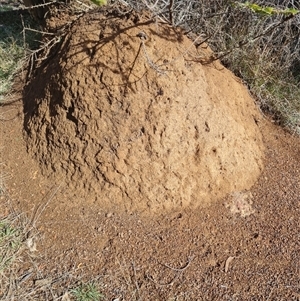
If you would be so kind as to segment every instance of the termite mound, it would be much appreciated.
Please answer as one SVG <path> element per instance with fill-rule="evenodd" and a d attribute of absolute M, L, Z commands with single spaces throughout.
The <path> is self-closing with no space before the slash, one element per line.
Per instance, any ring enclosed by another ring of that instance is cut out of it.
<path fill-rule="evenodd" d="M 73 201 L 92 199 L 100 205 L 105 203 L 121 204 L 126 208 L 141 210 L 149 208 L 153 210 L 170 209 L 184 206 L 198 206 L 223 197 L 229 193 L 251 188 L 262 170 L 263 147 L 262 138 L 257 122 L 259 115 L 254 102 L 247 90 L 233 75 L 217 61 L 205 65 L 201 63 L 210 55 L 210 50 L 200 45 L 197 49 L 192 41 L 180 30 L 154 20 L 140 13 L 121 14 L 115 8 L 107 8 L 99 11 L 92 11 L 75 21 L 61 43 L 54 56 L 36 70 L 24 91 L 25 133 L 28 149 L 39 162 L 43 172 L 66 184 L 67 189 L 76 196 Z"/>

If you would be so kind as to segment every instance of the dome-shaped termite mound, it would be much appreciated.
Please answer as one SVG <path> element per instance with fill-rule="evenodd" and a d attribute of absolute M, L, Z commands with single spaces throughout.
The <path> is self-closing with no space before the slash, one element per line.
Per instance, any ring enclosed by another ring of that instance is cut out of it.
<path fill-rule="evenodd" d="M 205 65 L 201 63 L 210 52 L 200 46 L 196 48 L 193 43 L 182 31 L 133 12 L 124 15 L 111 8 L 99 11 L 89 12 L 75 22 L 54 56 L 37 70 L 25 90 L 25 126 L 28 148 L 38 160 L 45 174 L 54 173 L 57 178 L 63 179 L 69 189 L 77 195 L 93 197 L 98 195 L 98 201 L 124 204 L 126 208 L 144 209 L 149 207 L 155 209 L 176 208 L 180 206 L 198 206 L 208 201 L 220 198 L 231 192 L 248 189 L 254 184 L 262 169 L 263 144 L 260 132 L 255 120 L 259 114 L 254 103 L 247 90 L 232 73 L 217 62 Z"/>

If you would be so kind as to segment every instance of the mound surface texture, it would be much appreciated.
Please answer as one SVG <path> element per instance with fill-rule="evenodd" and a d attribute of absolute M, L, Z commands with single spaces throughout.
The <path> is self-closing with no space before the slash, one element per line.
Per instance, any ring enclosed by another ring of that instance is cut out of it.
<path fill-rule="evenodd" d="M 174 208 L 179 206 L 198 205 L 224 196 L 228 193 L 251 188 L 262 170 L 263 142 L 256 121 L 260 116 L 245 87 L 238 82 L 234 75 L 217 62 L 210 64 L 202 64 L 211 53 L 204 48 L 198 47 L 180 31 L 133 13 L 121 15 L 113 9 L 87 13 L 75 22 L 55 54 L 47 63 L 38 68 L 24 92 L 25 126 L 28 148 L 39 161 L 45 174 L 54 174 L 58 180 L 63 180 L 68 188 L 78 196 L 88 196 L 99 201 L 123 204 L 125 208 L 154 209 Z"/>

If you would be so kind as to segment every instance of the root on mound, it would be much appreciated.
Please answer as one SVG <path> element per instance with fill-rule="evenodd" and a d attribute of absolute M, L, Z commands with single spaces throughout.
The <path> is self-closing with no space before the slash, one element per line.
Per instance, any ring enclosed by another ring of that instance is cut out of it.
<path fill-rule="evenodd" d="M 218 62 L 206 66 L 200 63 L 211 54 L 205 48 L 197 47 L 182 32 L 167 25 L 153 21 L 135 13 L 121 15 L 113 9 L 109 9 L 87 13 L 74 23 L 54 57 L 36 71 L 24 93 L 25 126 L 28 148 L 39 161 L 45 174 L 54 174 L 57 179 L 62 179 L 76 195 L 98 196 L 99 201 L 122 204 L 127 208 L 144 209 L 148 207 L 158 209 L 201 204 L 210 200 L 220 198 L 231 192 L 248 189 L 254 184 L 262 169 L 263 144 L 260 132 L 255 120 L 259 116 L 254 103 L 245 87 Z"/>

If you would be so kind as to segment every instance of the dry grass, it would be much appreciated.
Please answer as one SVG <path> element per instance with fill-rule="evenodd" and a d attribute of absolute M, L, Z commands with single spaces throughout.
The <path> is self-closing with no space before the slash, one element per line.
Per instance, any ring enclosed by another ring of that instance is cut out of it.
<path fill-rule="evenodd" d="M 0 212 L 0 301 L 22 300 L 31 301 L 45 300 L 46 301 L 62 300 L 67 301 L 96 301 L 103 300 L 104 296 L 100 292 L 100 288 L 97 283 L 98 279 L 94 281 L 83 281 L 84 275 L 79 275 L 74 269 L 70 268 L 63 272 L 63 268 L 58 272 L 53 272 L 43 268 L 48 265 L 47 260 L 39 251 L 39 245 L 42 239 L 37 230 L 32 226 L 38 221 L 31 221 L 23 214 L 16 214 L 11 207 L 9 199 L 2 195 L 1 200 L 3 205 Z M 63 263 L 57 263 L 59 267 Z"/>
<path fill-rule="evenodd" d="M 26 257 L 29 256 L 34 247 L 33 238 L 28 231 L 28 222 L 24 216 L 13 213 L 7 213 L 0 217 L 0 300 L 20 300 L 20 288 L 26 281 L 32 273 L 29 268 L 27 273 L 21 274 L 20 271 L 19 264 L 26 261 L 26 262 L 30 263 L 32 259 L 25 260 Z M 5 198 L 2 194 L 1 199 L 3 205 L 3 199 Z M 4 209 L 5 205 L 1 208 Z"/>

